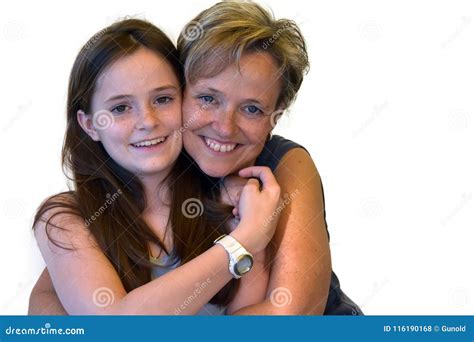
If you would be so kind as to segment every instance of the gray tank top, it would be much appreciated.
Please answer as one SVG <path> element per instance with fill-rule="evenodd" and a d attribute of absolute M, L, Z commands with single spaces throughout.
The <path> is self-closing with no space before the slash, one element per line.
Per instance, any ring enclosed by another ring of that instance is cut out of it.
<path fill-rule="evenodd" d="M 150 257 L 150 261 L 155 265 L 152 269 L 151 274 L 152 281 L 153 280 L 165 274 L 179 266 L 180 262 L 179 258 L 175 257 L 169 256 L 164 252 L 159 259 L 151 258 Z M 226 307 L 220 307 L 220 306 L 208 303 L 195 315 L 206 316 L 225 315 Z M 191 295 L 184 301 L 182 305 L 185 306 L 187 301 L 192 301 L 193 297 L 193 294 L 189 294 Z M 180 308 L 175 309 L 175 314 L 179 313 Z"/>

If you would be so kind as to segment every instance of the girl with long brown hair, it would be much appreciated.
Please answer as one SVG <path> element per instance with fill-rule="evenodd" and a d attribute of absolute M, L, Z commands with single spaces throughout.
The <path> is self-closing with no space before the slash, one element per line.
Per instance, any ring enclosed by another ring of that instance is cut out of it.
<path fill-rule="evenodd" d="M 73 190 L 48 198 L 40 207 L 34 221 L 35 236 L 61 302 L 68 314 L 218 314 L 232 301 L 238 277 L 252 277 L 252 254 L 257 264 L 274 232 L 278 215 L 275 211 L 279 201 L 279 187 L 268 168 L 251 167 L 241 170 L 240 176 L 249 178 L 233 213 L 238 213 L 240 221 L 232 226 L 225 223 L 232 216 L 219 203 L 219 198 L 211 180 L 198 173 L 186 154 L 181 152 L 181 108 L 183 77 L 176 49 L 168 38 L 156 27 L 144 21 L 129 19 L 114 24 L 100 31 L 85 44 L 76 59 L 70 76 L 67 105 L 67 126 L 62 156 L 63 164 L 73 185 Z"/>

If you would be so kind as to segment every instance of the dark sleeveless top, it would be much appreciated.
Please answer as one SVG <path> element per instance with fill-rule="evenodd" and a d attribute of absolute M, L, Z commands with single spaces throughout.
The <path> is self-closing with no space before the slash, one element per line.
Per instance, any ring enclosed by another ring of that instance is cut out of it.
<path fill-rule="evenodd" d="M 329 293 L 324 315 L 363 315 L 361 309 L 341 290 L 340 283 L 334 271 L 332 271 Z M 270 167 L 272 171 L 274 171 L 285 154 L 290 150 L 294 148 L 301 148 L 308 152 L 304 147 L 290 140 L 284 138 L 278 135 L 274 135 L 266 142 L 262 152 L 257 159 L 255 165 L 260 166 L 265 166 Z M 323 197 L 324 221 L 328 237 L 330 237 L 326 220 L 324 193 L 323 186 L 321 182 L 322 193 Z"/>

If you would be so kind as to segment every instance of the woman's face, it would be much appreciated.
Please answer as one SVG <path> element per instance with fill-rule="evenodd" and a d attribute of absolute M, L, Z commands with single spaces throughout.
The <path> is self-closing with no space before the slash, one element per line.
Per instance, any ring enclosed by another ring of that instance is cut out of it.
<path fill-rule="evenodd" d="M 185 149 L 198 164 L 201 170 L 212 177 L 222 177 L 254 164 L 257 157 L 261 152 L 266 139 L 272 128 L 272 118 L 281 89 L 281 81 L 276 62 L 268 53 L 259 52 L 242 55 L 239 65 L 234 64 L 229 66 L 216 76 L 198 80 L 192 84 L 187 84 L 183 104 L 183 124 L 185 129 L 183 133 L 183 141 Z"/>
<path fill-rule="evenodd" d="M 141 48 L 135 52 L 116 61 L 99 76 L 92 99 L 93 127 L 92 132 L 86 130 L 93 139 L 101 142 L 109 155 L 120 165 L 134 174 L 146 176 L 155 174 L 159 172 L 168 172 L 177 158 L 182 147 L 182 142 L 180 136 L 172 133 L 181 127 L 181 114 L 182 96 L 179 82 L 171 66 L 161 56 L 146 48 Z"/>

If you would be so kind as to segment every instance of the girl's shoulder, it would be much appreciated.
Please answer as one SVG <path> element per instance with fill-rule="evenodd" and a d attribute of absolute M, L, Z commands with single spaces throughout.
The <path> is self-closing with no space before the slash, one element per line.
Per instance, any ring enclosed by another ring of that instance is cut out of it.
<path fill-rule="evenodd" d="M 87 244 L 95 245 L 95 241 L 90 239 L 90 233 L 79 209 L 75 194 L 72 190 L 53 195 L 45 199 L 40 206 L 34 218 L 33 229 L 38 242 L 51 242 L 57 247 L 67 250 L 77 248 L 77 241 L 89 241 Z M 84 244 L 81 242 L 80 245 Z"/>

